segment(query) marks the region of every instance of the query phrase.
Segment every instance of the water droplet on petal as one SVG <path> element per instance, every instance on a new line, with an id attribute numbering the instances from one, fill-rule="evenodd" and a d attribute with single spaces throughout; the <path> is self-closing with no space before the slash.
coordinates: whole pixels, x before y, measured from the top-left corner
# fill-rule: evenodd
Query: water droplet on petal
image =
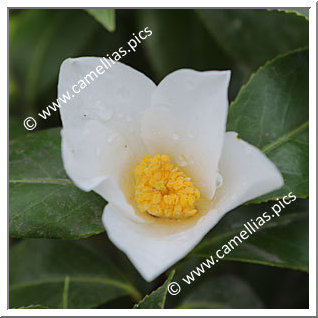
<path id="1" fill-rule="evenodd" d="M 101 115 L 101 119 L 105 121 L 107 121 L 111 119 L 113 115 L 113 111 L 112 110 L 108 108 L 107 110 L 107 108 L 103 111 L 102 111 Z"/>
<path id="2" fill-rule="evenodd" d="M 188 165 L 187 157 L 186 159 L 185 155 L 179 155 L 176 160 L 177 164 L 182 167 L 183 167 Z"/>
<path id="3" fill-rule="evenodd" d="M 99 147 L 98 146 L 96 150 L 96 154 L 98 157 L 101 153 L 101 148 Z"/>
<path id="4" fill-rule="evenodd" d="M 176 141 L 180 139 L 179 135 L 175 133 L 172 134 L 172 139 Z"/>
<path id="5" fill-rule="evenodd" d="M 120 87 L 116 92 L 118 97 L 123 100 L 126 100 L 129 96 L 129 91 L 124 87 Z"/>
<path id="6" fill-rule="evenodd" d="M 221 174 L 219 173 L 217 173 L 216 178 L 216 188 L 220 188 L 223 184 L 223 178 Z"/>
<path id="7" fill-rule="evenodd" d="M 194 137 L 193 133 L 189 132 L 188 135 L 189 138 L 191 139 L 195 138 Z"/>
<path id="8" fill-rule="evenodd" d="M 118 135 L 114 133 L 111 133 L 107 138 L 107 142 L 110 143 L 114 142 L 113 141 Z"/>
<path id="9" fill-rule="evenodd" d="M 84 117 L 88 119 L 98 120 L 107 121 L 111 119 L 113 115 L 113 111 L 112 111 L 111 107 L 106 106 L 105 103 L 100 100 L 97 100 L 90 108 L 84 109 L 85 113 L 85 115 Z"/>

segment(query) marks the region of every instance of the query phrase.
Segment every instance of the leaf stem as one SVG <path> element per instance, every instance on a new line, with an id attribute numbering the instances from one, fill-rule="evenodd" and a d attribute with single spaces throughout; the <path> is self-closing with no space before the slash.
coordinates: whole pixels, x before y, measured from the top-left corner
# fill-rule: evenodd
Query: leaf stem
<path id="1" fill-rule="evenodd" d="M 297 128 L 292 131 L 291 131 L 285 135 L 279 138 L 275 141 L 266 146 L 262 149 L 260 150 L 264 153 L 268 152 L 270 150 L 274 147 L 282 143 L 287 140 L 294 135 L 305 129 L 305 128 L 309 126 L 309 122 L 307 121 L 301 125 Z"/>
<path id="2" fill-rule="evenodd" d="M 40 184 L 73 184 L 73 182 L 71 180 L 67 179 L 62 179 L 44 178 L 38 178 L 34 179 L 11 179 L 10 178 L 9 183 L 23 183 Z"/>
<path id="3" fill-rule="evenodd" d="M 68 307 L 68 297 L 69 285 L 70 277 L 68 276 L 65 277 L 63 293 L 62 298 L 62 307 L 63 309 L 67 309 Z"/>
<path id="4" fill-rule="evenodd" d="M 131 287 L 129 290 L 129 291 L 131 295 L 131 296 L 136 303 L 140 302 L 142 299 L 143 298 L 139 291 L 132 286 Z"/>

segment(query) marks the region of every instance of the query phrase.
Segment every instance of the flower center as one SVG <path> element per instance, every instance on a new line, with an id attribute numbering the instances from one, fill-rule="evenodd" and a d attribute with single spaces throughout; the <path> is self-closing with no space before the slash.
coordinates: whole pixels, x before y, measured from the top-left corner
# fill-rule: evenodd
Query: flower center
<path id="1" fill-rule="evenodd" d="M 200 198 L 200 193 L 190 180 L 177 166 L 173 166 L 168 155 L 163 154 L 154 156 L 146 155 L 136 167 L 134 173 L 136 182 L 135 199 L 141 212 L 147 212 L 151 215 L 164 218 L 179 219 L 190 217 L 197 213 L 195 206 L 195 202 Z"/>

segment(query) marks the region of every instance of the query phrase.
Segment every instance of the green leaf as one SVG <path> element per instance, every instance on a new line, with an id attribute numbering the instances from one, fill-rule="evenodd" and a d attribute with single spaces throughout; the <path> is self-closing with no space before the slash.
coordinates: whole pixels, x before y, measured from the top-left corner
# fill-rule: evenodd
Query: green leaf
<path id="1" fill-rule="evenodd" d="M 150 9 L 137 11 L 140 28 L 146 26 L 152 31 L 152 35 L 143 44 L 154 68 L 160 80 L 168 74 L 180 68 L 193 68 L 201 70 L 211 69 L 220 67 L 229 66 L 230 61 L 221 49 L 210 38 L 208 33 L 195 14 L 192 10 L 165 10 Z M 191 50 L 189 50 L 189 42 L 191 38 Z"/>
<path id="2" fill-rule="evenodd" d="M 29 133 L 29 131 L 27 131 L 23 125 L 23 122 L 24 118 L 20 118 L 15 116 L 9 116 L 9 140 L 11 140 L 21 136 L 25 135 Z"/>
<path id="3" fill-rule="evenodd" d="M 45 306 L 39 305 L 28 305 L 30 306 L 25 306 L 24 308 L 24 306 L 16 308 L 17 309 L 50 309 L 50 308 Z"/>
<path id="4" fill-rule="evenodd" d="M 55 10 L 32 9 L 22 11 L 18 14 L 11 16 L 9 21 L 10 67 L 21 88 L 22 101 L 27 104 L 29 112 L 35 112 L 35 102 L 39 95 L 44 93 L 57 79 L 59 68 L 63 60 L 78 54 L 98 27 L 98 23 L 92 23 L 91 19 L 85 13 L 80 10 Z"/>
<path id="5" fill-rule="evenodd" d="M 295 14 L 303 17 L 307 20 L 309 20 L 309 8 L 297 8 L 293 9 L 267 9 L 270 10 L 276 10 L 281 11 L 287 13 L 293 13 Z"/>
<path id="6" fill-rule="evenodd" d="M 77 238 L 86 237 L 103 232 L 104 228 L 101 221 L 101 216 L 106 203 L 103 199 L 93 192 L 87 193 L 80 190 L 67 177 L 62 164 L 61 153 L 60 129 L 56 128 L 33 133 L 12 141 L 9 145 L 9 208 L 10 212 L 9 223 L 10 235 L 14 237 L 27 238 Z"/>
<path id="7" fill-rule="evenodd" d="M 84 9 L 91 15 L 109 31 L 111 32 L 115 30 L 115 10 L 113 9 Z"/>
<path id="8" fill-rule="evenodd" d="M 249 285 L 244 281 L 239 278 L 232 275 L 223 275 L 218 277 L 214 277 L 204 282 L 197 288 L 190 292 L 178 307 L 180 309 L 249 309 L 264 308 L 262 302 Z"/>
<path id="9" fill-rule="evenodd" d="M 293 269 L 304 271 L 308 271 L 308 201 L 300 199 L 293 202 L 281 211 L 280 217 L 274 217 L 255 232 L 236 246 L 232 243 L 235 248 L 221 260 L 227 260 L 248 262 Z M 211 230 L 203 241 L 191 252 L 190 256 L 205 257 L 215 256 L 216 251 L 229 242 L 235 235 L 239 235 L 240 231 L 245 230 L 244 224 L 249 221 L 252 225 L 251 219 L 255 220 L 266 211 L 269 215 L 273 215 L 271 208 L 274 202 L 256 205 L 241 206 L 228 214 Z"/>
<path id="10" fill-rule="evenodd" d="M 9 76 L 9 97 L 10 99 L 15 97 L 18 93 L 17 85 L 15 81 L 12 77 L 13 76 Z"/>
<path id="11" fill-rule="evenodd" d="M 198 10 L 199 15 L 209 31 L 211 35 L 225 51 L 237 61 L 244 64 L 248 68 L 253 71 L 270 59 L 280 54 L 299 48 L 308 46 L 309 36 L 309 26 L 307 21 L 301 17 L 294 15 L 285 14 L 281 12 L 258 9 L 253 10 L 249 9 L 238 9 L 208 10 Z"/>
<path id="12" fill-rule="evenodd" d="M 309 174 L 309 156 L 308 133 L 309 104 L 308 93 L 309 89 L 308 62 L 308 50 L 300 50 L 276 58 L 266 64 L 257 71 L 240 91 L 237 97 L 230 107 L 228 116 L 227 131 L 236 131 L 242 139 L 254 145 L 263 151 L 276 165 L 283 175 L 285 183 L 281 189 L 265 195 L 252 202 L 259 202 L 272 200 L 282 196 L 292 191 L 298 197 L 307 197 L 309 192 L 308 186 Z"/>
<path id="13" fill-rule="evenodd" d="M 10 307 L 15 307 L 28 306 L 31 304 L 40 304 L 52 308 L 90 308 L 95 307 L 122 296 L 129 295 L 136 300 L 140 298 L 139 294 L 129 282 L 119 273 L 117 268 L 113 265 L 105 258 L 76 241 L 48 240 L 28 240 L 17 244 L 10 249 Z"/>
<path id="14" fill-rule="evenodd" d="M 134 306 L 134 309 L 163 309 L 165 305 L 167 292 L 168 291 L 168 287 L 175 273 L 174 269 L 169 275 L 167 279 L 164 284 L 154 291 L 149 295 L 146 295 L 139 303 Z"/>
<path id="15" fill-rule="evenodd" d="M 168 74 L 180 68 L 190 68 L 203 71 L 217 69 L 230 69 L 235 70 L 231 83 L 231 97 L 236 95 L 237 91 L 242 84 L 242 72 L 235 66 L 233 62 L 211 36 L 202 23 L 196 13 L 192 10 L 176 10 L 158 9 L 152 10 L 138 10 L 137 15 L 140 30 L 147 26 L 152 30 L 152 35 L 143 44 L 145 48 L 151 64 L 156 72 L 156 80 L 159 81 Z"/>

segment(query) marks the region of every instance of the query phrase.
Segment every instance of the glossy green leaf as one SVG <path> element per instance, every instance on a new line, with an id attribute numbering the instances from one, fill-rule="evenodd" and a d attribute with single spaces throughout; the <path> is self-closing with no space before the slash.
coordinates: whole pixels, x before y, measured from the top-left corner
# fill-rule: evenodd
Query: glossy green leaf
<path id="1" fill-rule="evenodd" d="M 134 309 L 163 309 L 165 306 L 166 298 L 169 284 L 170 284 L 175 273 L 174 269 L 169 275 L 167 279 L 164 284 L 150 294 L 151 295 L 146 295 L 139 303 L 134 306 Z"/>
<path id="2" fill-rule="evenodd" d="M 10 16 L 9 25 L 10 70 L 15 76 L 21 89 L 20 94 L 23 98 L 21 100 L 29 106 L 28 111 L 35 112 L 34 105 L 37 97 L 45 91 L 51 85 L 55 82 L 57 83 L 57 79 L 59 68 L 63 60 L 78 54 L 92 35 L 98 26 L 86 13 L 81 10 L 48 10 L 38 9 L 36 10 L 24 10 L 18 14 Z"/>
<path id="3" fill-rule="evenodd" d="M 239 278 L 232 275 L 222 275 L 218 277 L 213 277 L 208 280 L 203 282 L 198 288 L 196 288 L 189 293 L 178 307 L 184 309 L 251 309 L 264 308 L 262 302 L 249 285 L 244 281 Z"/>
<path id="4" fill-rule="evenodd" d="M 230 69 L 234 70 L 231 85 L 231 97 L 236 95 L 237 91 L 242 84 L 242 73 L 214 39 L 210 35 L 196 14 L 193 10 L 170 10 L 164 9 L 148 10 L 139 10 L 137 15 L 140 29 L 142 29 L 147 25 L 153 34 L 143 42 L 147 54 L 156 73 L 156 80 L 159 81 L 168 74 L 180 68 L 190 68 L 202 71 L 220 69 Z"/>
<path id="5" fill-rule="evenodd" d="M 9 97 L 10 99 L 15 97 L 18 93 L 17 85 L 15 81 L 12 77 L 13 76 L 9 76 Z"/>
<path id="6" fill-rule="evenodd" d="M 50 308 L 45 306 L 39 305 L 31 305 L 23 307 L 19 307 L 16 309 L 48 309 Z"/>
<path id="7" fill-rule="evenodd" d="M 308 213 L 308 201 L 299 199 L 282 209 L 279 217 L 275 216 L 271 208 L 275 202 L 254 205 L 242 206 L 234 210 L 228 214 L 210 231 L 206 237 L 192 252 L 190 256 L 210 257 L 211 254 L 214 258 L 216 251 L 229 242 L 234 236 L 239 234 L 242 230 L 246 230 L 244 224 L 248 222 L 252 223 L 251 219 L 255 220 L 266 211 L 273 218 L 258 229 L 254 228 L 257 231 L 237 245 L 232 244 L 235 248 L 220 261 L 227 260 L 247 262 L 294 269 L 308 271 L 308 228 L 309 224 Z"/>
<path id="8" fill-rule="evenodd" d="M 10 235 L 14 237 L 27 238 L 36 238 L 40 237 L 51 238 L 77 238 L 90 236 L 105 231 L 100 218 L 106 202 L 94 192 L 87 193 L 80 190 L 68 179 L 63 168 L 61 153 L 60 129 L 56 128 L 29 134 L 13 141 L 9 145 L 9 208 L 10 212 L 9 223 Z"/>
<path id="9" fill-rule="evenodd" d="M 251 70 L 255 70 L 269 60 L 280 54 L 299 48 L 308 46 L 309 42 L 309 26 L 307 21 L 302 17 L 292 14 L 286 14 L 282 12 L 270 11 L 263 9 L 239 9 L 241 10 L 233 9 L 210 10 L 202 9 L 198 13 L 211 35 L 226 52 L 231 56 Z"/>
<path id="10" fill-rule="evenodd" d="M 91 15 L 109 31 L 111 32 L 115 30 L 115 10 L 113 9 L 86 9 L 87 12 Z"/>
<path id="11" fill-rule="evenodd" d="M 252 202 L 260 202 L 275 199 L 292 191 L 298 197 L 307 197 L 309 192 L 309 152 L 308 137 L 309 103 L 308 50 L 302 50 L 278 57 L 261 68 L 251 77 L 249 81 L 240 91 L 237 97 L 230 107 L 228 116 L 227 131 L 236 131 L 242 139 L 254 145 L 263 151 L 276 165 L 283 174 L 285 184 L 281 189 L 265 195 Z"/>
<path id="12" fill-rule="evenodd" d="M 281 11 L 282 11 L 286 13 L 292 13 L 303 17 L 308 20 L 309 20 L 309 8 L 296 8 L 294 9 L 276 9 L 276 10 Z M 269 10 L 275 10 L 274 8 Z"/>
<path id="13" fill-rule="evenodd" d="M 50 240 L 28 240 L 19 243 L 10 249 L 10 295 L 9 297 L 10 307 L 15 307 L 28 306 L 31 304 L 40 304 L 52 308 L 91 308 L 128 294 L 136 300 L 141 298 L 134 288 L 106 258 L 89 249 L 78 242 L 74 241 Z"/>
<path id="14" fill-rule="evenodd" d="M 194 11 L 186 10 L 149 9 L 147 10 L 139 10 L 138 15 L 140 28 L 146 26 L 152 31 L 152 35 L 143 44 L 160 81 L 165 76 L 174 71 L 180 68 L 192 68 L 202 70 L 221 68 L 232 63 L 229 59 L 210 37 L 208 32 L 200 22 Z M 188 48 L 191 42 L 191 49 Z"/>
<path id="15" fill-rule="evenodd" d="M 9 140 L 12 140 L 17 138 L 18 137 L 25 135 L 29 133 L 29 131 L 24 128 L 23 123 L 24 118 L 19 118 L 14 116 L 10 116 L 9 119 Z"/>

